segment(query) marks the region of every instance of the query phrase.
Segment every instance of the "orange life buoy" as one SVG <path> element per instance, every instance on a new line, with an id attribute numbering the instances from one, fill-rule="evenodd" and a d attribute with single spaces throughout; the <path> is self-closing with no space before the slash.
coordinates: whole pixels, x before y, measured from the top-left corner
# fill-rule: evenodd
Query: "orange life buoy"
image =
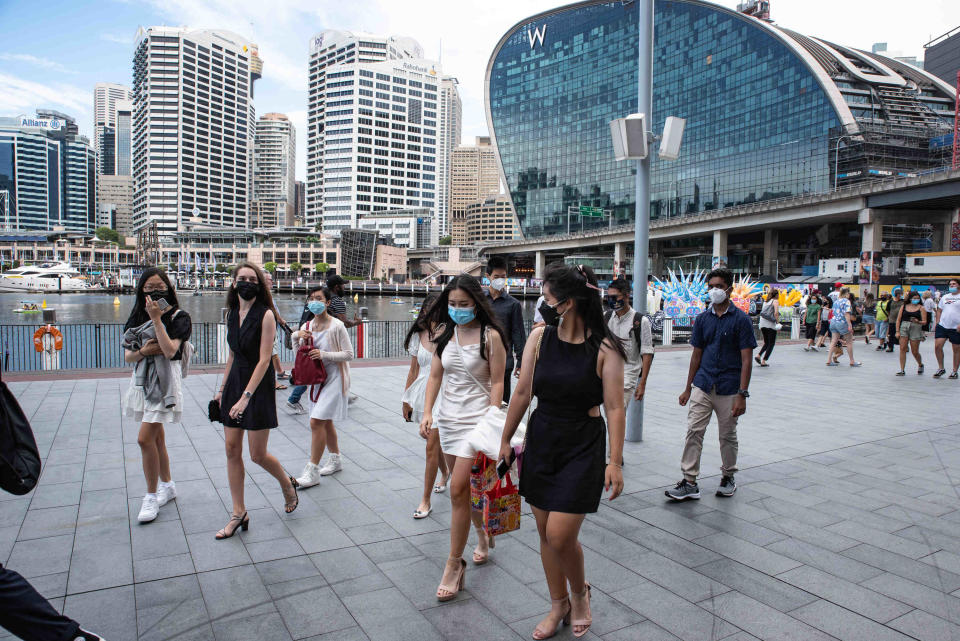
<path id="1" fill-rule="evenodd" d="M 58 351 L 62 350 L 63 346 L 63 336 L 59 329 L 51 325 L 45 325 L 37 329 L 34 334 L 34 346 L 36 352 L 42 352 L 44 349 L 42 338 L 45 334 L 51 334 L 54 338 L 54 349 Z"/>

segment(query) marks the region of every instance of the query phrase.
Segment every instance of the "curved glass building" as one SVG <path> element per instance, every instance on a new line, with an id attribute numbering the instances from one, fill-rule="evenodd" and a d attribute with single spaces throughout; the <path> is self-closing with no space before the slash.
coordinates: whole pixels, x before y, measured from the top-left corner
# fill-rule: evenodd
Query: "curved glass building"
<path id="1" fill-rule="evenodd" d="M 762 200 L 825 191 L 856 180 L 919 172 L 943 165 L 946 152 L 931 141 L 953 129 L 953 90 L 938 78 L 894 60 L 818 40 L 701 0 L 656 0 L 655 11 L 653 131 L 660 133 L 667 115 L 688 119 L 680 157 L 676 162 L 652 158 L 651 218 L 685 216 Z M 485 88 L 488 126 L 497 146 L 502 175 L 514 205 L 520 229 L 527 238 L 633 221 L 635 193 L 635 163 L 614 161 L 609 121 L 637 111 L 638 2 L 589 0 L 533 16 L 510 29 L 498 43 L 488 63 Z M 584 218 L 567 212 L 578 205 L 603 208 L 605 217 Z"/>

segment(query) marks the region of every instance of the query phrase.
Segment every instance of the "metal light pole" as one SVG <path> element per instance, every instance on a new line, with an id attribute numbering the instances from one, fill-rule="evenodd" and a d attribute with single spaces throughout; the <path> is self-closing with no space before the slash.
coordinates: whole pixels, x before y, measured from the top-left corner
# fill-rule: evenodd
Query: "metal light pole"
<path id="1" fill-rule="evenodd" d="M 647 298 L 650 203 L 650 153 L 647 157 L 637 161 L 635 226 L 634 235 L 634 255 L 633 296 L 634 308 L 642 314 L 647 312 Z M 654 35 L 654 0 L 638 0 L 638 112 L 645 114 L 646 121 L 652 129 L 653 57 Z M 627 410 L 625 439 L 631 442 L 641 441 L 643 428 L 643 403 L 634 401 L 629 404 Z"/>

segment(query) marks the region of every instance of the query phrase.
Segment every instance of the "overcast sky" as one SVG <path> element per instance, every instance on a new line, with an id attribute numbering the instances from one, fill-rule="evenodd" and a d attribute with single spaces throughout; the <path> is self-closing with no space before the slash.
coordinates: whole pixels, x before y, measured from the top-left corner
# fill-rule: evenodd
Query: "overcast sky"
<path id="1" fill-rule="evenodd" d="M 556 0 L 49 0 L 43 3 L 39 20 L 35 0 L 0 0 L 0 115 L 32 114 L 38 107 L 52 107 L 77 117 L 83 134 L 92 132 L 92 89 L 97 80 L 130 84 L 133 41 L 138 25 L 187 25 L 193 28 L 230 29 L 259 43 L 265 74 L 255 87 L 255 106 L 258 114 L 274 111 L 288 114 L 298 127 L 298 179 L 304 179 L 308 41 L 313 34 L 328 28 L 410 36 L 418 40 L 432 59 L 442 54 L 442 71 L 459 79 L 464 111 L 463 142 L 486 133 L 483 100 L 483 78 L 489 56 L 501 36 L 516 23 L 532 15 L 565 4 Z M 778 24 L 800 32 L 869 51 L 874 42 L 888 42 L 891 52 L 922 57 L 924 42 L 960 25 L 960 0 L 772 0 L 772 16 Z M 738 0 L 718 0 L 718 4 L 735 9 Z"/>

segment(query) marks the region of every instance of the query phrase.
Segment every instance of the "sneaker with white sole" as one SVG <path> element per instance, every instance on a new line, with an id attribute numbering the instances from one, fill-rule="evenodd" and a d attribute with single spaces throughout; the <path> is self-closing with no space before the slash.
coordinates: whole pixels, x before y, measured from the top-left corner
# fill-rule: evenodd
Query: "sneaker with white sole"
<path id="1" fill-rule="evenodd" d="M 298 488 L 305 488 L 314 486 L 319 484 L 320 480 L 320 474 L 319 467 L 308 460 L 300 477 L 299 476 L 296 480 Z"/>
<path id="2" fill-rule="evenodd" d="M 700 499 L 700 490 L 698 484 L 691 483 L 684 479 L 677 483 L 675 487 L 665 491 L 665 495 L 672 500 L 677 501 L 682 501 L 692 499 L 696 500 Z"/>
<path id="3" fill-rule="evenodd" d="M 292 403 L 288 400 L 286 403 L 286 408 L 294 414 L 301 415 L 305 413 L 305 410 L 300 402 Z"/>
<path id="4" fill-rule="evenodd" d="M 318 471 L 321 476 L 331 475 L 342 470 L 341 458 L 340 454 L 331 453 L 328 457 L 326 464 Z"/>
<path id="5" fill-rule="evenodd" d="M 731 497 L 736 492 L 737 488 L 733 476 L 723 476 L 719 485 L 716 491 L 716 496 L 725 497 Z"/>
<path id="6" fill-rule="evenodd" d="M 165 505 L 170 501 L 177 498 L 175 482 L 171 481 L 168 483 L 161 482 L 158 487 L 157 493 L 158 505 L 161 507 Z"/>
<path id="7" fill-rule="evenodd" d="M 138 521 L 141 523 L 147 523 L 156 519 L 159 511 L 159 506 L 158 499 L 156 494 L 148 494 L 144 496 L 141 508 L 138 517 Z"/>
<path id="8" fill-rule="evenodd" d="M 79 629 L 76 636 L 74 637 L 73 641 L 105 641 L 103 637 L 102 637 L 97 634 L 81 629 Z"/>

